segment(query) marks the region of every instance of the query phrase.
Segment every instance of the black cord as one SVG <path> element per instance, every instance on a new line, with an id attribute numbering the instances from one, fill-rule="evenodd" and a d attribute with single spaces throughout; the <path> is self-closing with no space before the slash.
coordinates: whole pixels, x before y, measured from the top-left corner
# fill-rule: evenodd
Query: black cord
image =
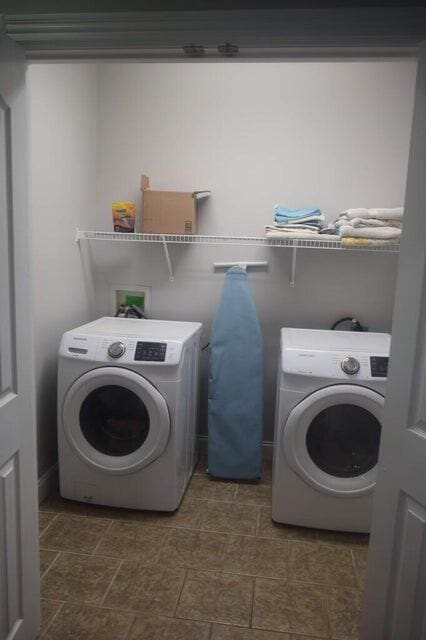
<path id="1" fill-rule="evenodd" d="M 345 322 L 351 322 L 350 332 L 351 331 L 359 332 L 368 331 L 367 327 L 362 326 L 360 322 L 355 318 L 351 317 L 345 317 L 338 320 L 332 325 L 331 330 L 335 330 L 337 326 Z"/>
<path id="2" fill-rule="evenodd" d="M 355 320 L 351 317 L 345 317 L 338 320 L 332 325 L 331 330 L 335 330 L 336 328 L 336 327 L 345 322 L 352 322 Z"/>

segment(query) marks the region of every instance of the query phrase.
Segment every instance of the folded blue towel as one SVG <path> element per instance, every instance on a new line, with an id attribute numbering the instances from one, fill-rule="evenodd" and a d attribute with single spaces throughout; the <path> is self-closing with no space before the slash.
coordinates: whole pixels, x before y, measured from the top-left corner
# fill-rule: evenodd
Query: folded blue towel
<path id="1" fill-rule="evenodd" d="M 292 221 L 301 220 L 305 218 L 319 217 L 321 216 L 321 212 L 319 208 L 292 209 L 286 207 L 278 204 L 274 206 L 275 218 L 276 222 L 285 221 Z"/>

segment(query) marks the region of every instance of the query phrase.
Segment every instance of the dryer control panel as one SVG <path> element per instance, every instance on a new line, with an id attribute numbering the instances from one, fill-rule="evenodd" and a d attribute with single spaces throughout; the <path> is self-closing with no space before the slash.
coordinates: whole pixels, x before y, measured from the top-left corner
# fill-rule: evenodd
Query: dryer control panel
<path id="1" fill-rule="evenodd" d="M 325 330 L 318 330 L 283 328 L 281 332 L 281 355 L 282 373 L 287 374 L 336 381 L 342 380 L 349 383 L 355 383 L 373 381 L 384 383 L 387 377 L 388 363 L 391 340 L 390 335 L 385 333 L 365 332 L 352 332 Z"/>
<path id="2" fill-rule="evenodd" d="M 149 361 L 164 362 L 166 358 L 167 347 L 166 343 L 149 342 L 145 342 L 137 341 L 134 359 L 137 361 Z"/>
<path id="3" fill-rule="evenodd" d="M 382 356 L 371 356 L 370 358 L 371 376 L 374 377 L 386 378 L 388 373 L 388 366 L 389 358 Z"/>
<path id="4" fill-rule="evenodd" d="M 365 381 L 377 379 L 385 380 L 387 376 L 387 370 L 388 356 L 380 354 L 375 355 L 359 352 L 330 352 L 296 349 L 285 349 L 282 354 L 282 372 L 288 374 L 322 378 L 328 378 L 336 380 Z"/>

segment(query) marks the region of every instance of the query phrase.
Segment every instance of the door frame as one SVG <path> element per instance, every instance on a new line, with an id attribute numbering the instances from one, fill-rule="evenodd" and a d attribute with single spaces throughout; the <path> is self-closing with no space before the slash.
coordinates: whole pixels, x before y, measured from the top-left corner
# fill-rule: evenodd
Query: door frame
<path id="1" fill-rule="evenodd" d="M 3 16 L 3 30 L 7 35 L 25 48 L 28 60 L 56 59 L 145 58 L 164 60 L 239 60 L 297 58 L 353 58 L 416 56 L 418 46 L 426 37 L 426 9 L 422 7 L 339 8 L 262 10 L 156 11 L 126 12 L 11 14 Z M 237 44 L 240 53 L 235 58 L 229 49 L 218 50 L 218 45 Z M 194 44 L 202 48 L 190 48 Z M 184 51 L 185 44 L 190 46 Z"/>
<path id="2" fill-rule="evenodd" d="M 426 9 L 416 7 L 406 10 L 402 8 L 298 10 L 262 11 L 149 12 L 113 14 L 29 14 L 0 16 L 0 30 L 23 47 L 28 61 L 133 58 L 137 60 L 227 61 L 301 59 L 353 59 L 417 57 L 419 44 L 426 39 Z M 234 57 L 219 53 L 217 47 L 229 42 L 240 46 L 240 56 Z M 183 51 L 183 46 L 198 42 L 204 49 Z"/>

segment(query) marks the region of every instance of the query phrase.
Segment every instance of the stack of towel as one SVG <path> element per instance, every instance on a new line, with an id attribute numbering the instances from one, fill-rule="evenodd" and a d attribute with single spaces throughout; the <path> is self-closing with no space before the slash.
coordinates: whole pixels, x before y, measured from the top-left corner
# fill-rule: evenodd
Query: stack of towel
<path id="1" fill-rule="evenodd" d="M 265 226 L 265 232 L 267 237 L 274 238 L 295 238 L 314 239 L 320 233 L 322 233 L 326 225 L 325 219 L 319 208 L 291 209 L 278 204 L 274 208 L 275 216 L 273 224 Z"/>
<path id="2" fill-rule="evenodd" d="M 342 241 L 342 245 L 347 246 L 361 246 L 391 244 L 398 244 L 400 239 L 402 226 L 403 208 L 374 208 L 368 209 L 364 208 L 348 209 L 341 214 L 335 223 Z"/>

